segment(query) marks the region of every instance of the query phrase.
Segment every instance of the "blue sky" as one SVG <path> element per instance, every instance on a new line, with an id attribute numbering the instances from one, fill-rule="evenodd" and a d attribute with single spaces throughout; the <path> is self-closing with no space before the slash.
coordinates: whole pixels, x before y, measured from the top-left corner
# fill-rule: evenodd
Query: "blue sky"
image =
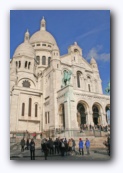
<path id="1" fill-rule="evenodd" d="M 102 81 L 103 91 L 105 94 L 105 89 L 110 79 L 110 11 L 108 10 L 53 10 L 12 10 L 10 13 L 10 58 L 12 58 L 14 52 L 18 45 L 22 43 L 24 39 L 24 34 L 28 28 L 31 35 L 40 29 L 40 21 L 44 15 L 46 21 L 47 29 L 55 38 L 60 49 L 60 54 L 62 55 L 67 53 L 68 47 L 76 41 L 83 51 L 83 56 L 89 63 L 92 56 L 96 59 Z"/>

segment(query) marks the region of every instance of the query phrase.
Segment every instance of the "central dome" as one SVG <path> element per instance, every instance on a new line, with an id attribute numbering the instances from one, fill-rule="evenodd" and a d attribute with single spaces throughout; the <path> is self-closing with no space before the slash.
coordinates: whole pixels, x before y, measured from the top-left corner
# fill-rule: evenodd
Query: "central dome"
<path id="1" fill-rule="evenodd" d="M 44 42 L 52 44 L 57 44 L 53 36 L 48 32 L 44 30 L 39 30 L 41 31 L 38 31 L 31 36 L 30 41 L 31 45 L 33 43 Z"/>
<path id="2" fill-rule="evenodd" d="M 57 44 L 54 38 L 50 33 L 46 31 L 46 22 L 43 16 L 43 20 L 42 18 L 41 23 L 40 30 L 35 33 L 31 36 L 30 41 L 31 44 L 36 43 L 42 42 L 45 43 L 49 43 L 54 45 L 58 45 Z"/>

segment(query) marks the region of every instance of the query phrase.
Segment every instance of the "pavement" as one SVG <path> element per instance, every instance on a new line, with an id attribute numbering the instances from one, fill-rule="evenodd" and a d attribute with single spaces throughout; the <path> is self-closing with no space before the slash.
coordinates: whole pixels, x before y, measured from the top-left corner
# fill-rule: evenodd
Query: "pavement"
<path id="1" fill-rule="evenodd" d="M 107 150 L 103 148 L 104 149 L 90 149 L 90 155 L 87 155 L 86 151 L 86 147 L 84 150 L 84 155 L 80 155 L 78 151 L 78 149 L 76 149 L 76 153 L 74 152 L 66 156 L 66 154 L 64 157 L 60 155 L 48 155 L 48 157 L 46 161 L 48 160 L 53 161 L 53 160 L 58 161 L 62 161 L 66 160 L 71 161 L 73 160 L 74 161 L 78 160 L 76 161 L 106 161 L 110 160 L 110 156 L 108 156 L 107 151 Z M 30 150 L 26 150 L 23 152 L 21 152 L 21 148 L 19 147 L 15 149 L 10 149 L 10 160 L 30 160 Z M 35 153 L 35 160 L 45 160 L 44 158 L 44 154 L 41 150 L 40 148 L 36 148 Z"/>

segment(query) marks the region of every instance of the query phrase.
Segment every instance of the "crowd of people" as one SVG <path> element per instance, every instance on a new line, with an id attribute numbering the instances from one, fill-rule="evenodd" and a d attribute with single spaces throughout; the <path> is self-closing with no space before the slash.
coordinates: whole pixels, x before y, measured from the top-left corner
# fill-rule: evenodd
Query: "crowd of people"
<path id="1" fill-rule="evenodd" d="M 80 138 L 79 137 L 78 145 L 76 145 L 75 139 L 71 138 L 67 140 L 66 138 L 59 139 L 61 138 L 57 138 L 54 140 L 51 138 L 47 139 L 45 138 L 41 140 L 41 151 L 42 153 L 43 151 L 45 160 L 47 160 L 48 155 L 61 155 L 62 157 L 65 156 L 70 155 L 74 153 L 77 154 L 84 155 L 84 145 L 86 148 L 87 154 L 90 154 L 90 150 L 89 152 L 90 146 L 90 142 L 88 138 L 87 137 L 85 142 Z M 21 141 L 21 150 L 23 153 L 24 149 L 30 150 L 30 156 L 31 160 L 35 160 L 35 143 L 33 139 L 31 139 L 30 143 L 28 138 L 26 142 L 25 141 L 24 137 Z M 78 148 L 78 152 L 77 150 Z"/>
<path id="2" fill-rule="evenodd" d="M 85 124 L 81 124 L 80 127 L 80 132 L 82 132 L 84 130 L 99 130 L 107 132 L 110 131 L 110 125 L 103 126 L 99 124 L 95 125 L 90 125 L 92 124 L 89 125 Z"/>

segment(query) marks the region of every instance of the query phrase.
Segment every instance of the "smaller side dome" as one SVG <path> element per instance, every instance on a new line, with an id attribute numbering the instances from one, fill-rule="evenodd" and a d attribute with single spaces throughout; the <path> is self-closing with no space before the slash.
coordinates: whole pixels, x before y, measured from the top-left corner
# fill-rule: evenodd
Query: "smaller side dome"
<path id="1" fill-rule="evenodd" d="M 28 29 L 26 33 L 25 32 L 24 42 L 17 47 L 14 53 L 13 57 L 24 56 L 22 55 L 27 56 L 33 58 L 35 58 L 35 52 L 32 46 L 29 42 L 29 34 Z"/>

